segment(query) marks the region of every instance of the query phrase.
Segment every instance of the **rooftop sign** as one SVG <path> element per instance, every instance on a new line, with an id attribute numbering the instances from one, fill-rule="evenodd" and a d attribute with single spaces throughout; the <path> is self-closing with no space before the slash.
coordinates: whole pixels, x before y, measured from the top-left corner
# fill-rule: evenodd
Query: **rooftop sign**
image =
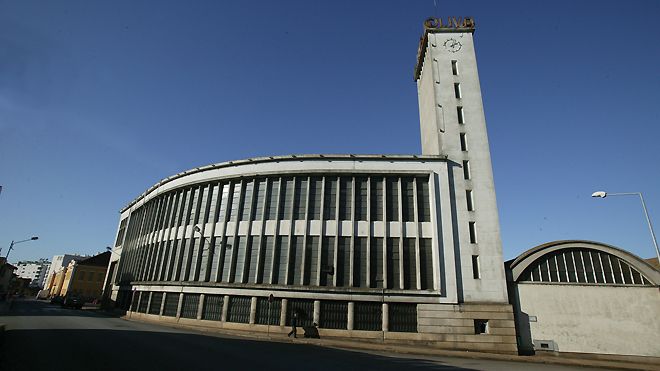
<path id="1" fill-rule="evenodd" d="M 446 22 L 441 18 L 430 17 L 424 21 L 424 25 L 425 29 L 429 30 L 450 29 L 475 29 L 475 24 L 474 19 L 470 17 L 447 17 Z"/>

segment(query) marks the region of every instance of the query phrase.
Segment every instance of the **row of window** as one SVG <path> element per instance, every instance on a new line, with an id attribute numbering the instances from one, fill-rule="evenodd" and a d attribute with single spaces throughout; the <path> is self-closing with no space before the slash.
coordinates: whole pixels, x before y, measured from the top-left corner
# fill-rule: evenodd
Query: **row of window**
<path id="1" fill-rule="evenodd" d="M 636 269 L 621 259 L 611 254 L 591 249 L 563 249 L 544 255 L 531 265 L 521 274 L 519 281 L 538 282 L 573 283 L 587 283 L 633 285 L 651 285 L 650 281 Z"/>
<path id="2" fill-rule="evenodd" d="M 463 106 L 460 105 L 462 97 L 462 91 L 460 82 L 454 82 L 454 94 L 458 104 L 457 107 L 457 113 L 458 123 L 462 125 L 465 124 L 465 119 Z M 468 211 L 475 211 L 475 206 L 473 192 L 471 189 L 466 189 L 466 205 Z M 475 244 L 477 243 L 476 221 L 470 221 L 468 226 L 470 243 Z M 460 146 L 462 152 L 468 152 L 467 133 L 462 130 L 459 134 Z M 463 160 L 462 164 L 464 179 L 467 180 L 471 180 L 472 176 L 469 160 Z M 458 61 L 452 59 L 451 63 L 452 73 L 454 76 L 458 76 Z M 475 278 L 478 278 L 478 264 L 476 262 L 475 257 L 473 257 L 473 267 L 477 267 L 473 269 Z M 463 125 L 459 129 L 464 130 Z"/>
<path id="3" fill-rule="evenodd" d="M 127 232 L 125 245 L 151 232 L 171 227 L 228 221 L 273 220 L 312 220 L 407 221 L 430 222 L 430 202 L 428 176 L 386 176 L 312 176 L 302 175 L 293 177 L 271 177 L 245 178 L 199 185 L 169 192 L 151 200 L 132 214 L 129 223 L 126 218 L 121 221 L 115 245 L 120 246 Z"/>
<path id="4" fill-rule="evenodd" d="M 297 327 L 314 326 L 314 301 L 303 299 L 287 299 L 285 322 L 281 324 L 282 299 L 274 299 L 269 301 L 267 297 L 256 297 L 256 308 L 253 319 L 251 315 L 252 297 L 244 296 L 230 296 L 225 304 L 226 297 L 222 295 L 205 295 L 200 309 L 201 294 L 189 294 L 137 291 L 132 294 L 130 303 L 124 299 L 126 305 L 124 309 L 136 312 L 183 318 L 196 319 L 200 313 L 203 320 L 222 321 L 224 306 L 227 305 L 225 322 L 252 323 L 265 325 L 290 326 L 293 313 L 297 313 Z M 347 301 L 322 300 L 319 304 L 320 308 L 317 327 L 331 329 L 348 329 L 349 306 Z M 382 302 L 354 302 L 352 307 L 353 313 L 353 330 L 382 331 Z M 416 304 L 406 303 L 388 303 L 388 331 L 397 332 L 417 332 L 417 315 Z M 178 311 L 180 301 L 181 307 Z"/>
<path id="5" fill-rule="evenodd" d="M 432 239 L 424 238 L 340 237 L 298 236 L 229 236 L 222 238 L 197 238 L 161 241 L 145 248 L 130 250 L 122 254 L 121 266 L 116 283 L 128 283 L 138 281 L 184 281 L 289 285 L 298 285 L 425 290 L 434 289 Z"/>

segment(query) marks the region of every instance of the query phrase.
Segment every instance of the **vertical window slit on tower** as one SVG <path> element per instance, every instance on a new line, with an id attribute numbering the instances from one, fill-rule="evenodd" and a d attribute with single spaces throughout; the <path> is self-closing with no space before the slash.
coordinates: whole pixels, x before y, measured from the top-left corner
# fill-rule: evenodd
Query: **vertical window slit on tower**
<path id="1" fill-rule="evenodd" d="M 472 221 L 470 222 L 469 223 L 469 233 L 470 243 L 474 244 L 477 243 L 476 224 L 476 222 Z"/>
<path id="2" fill-rule="evenodd" d="M 470 165 L 468 160 L 464 160 L 463 163 L 463 169 L 464 179 L 468 180 L 471 178 Z"/>
<path id="3" fill-rule="evenodd" d="M 461 91 L 460 83 L 454 83 L 454 88 L 455 98 L 460 99 L 462 98 Z"/>
<path id="4" fill-rule="evenodd" d="M 460 133 L 460 143 L 461 151 L 467 151 L 467 142 L 466 133 Z"/>
<path id="5" fill-rule="evenodd" d="M 455 77 L 456 76 L 458 75 L 458 71 L 457 62 L 456 60 L 453 60 L 451 61 L 452 73 Z"/>
<path id="6" fill-rule="evenodd" d="M 465 124 L 464 111 L 462 106 L 458 106 L 457 109 L 458 124 Z"/>

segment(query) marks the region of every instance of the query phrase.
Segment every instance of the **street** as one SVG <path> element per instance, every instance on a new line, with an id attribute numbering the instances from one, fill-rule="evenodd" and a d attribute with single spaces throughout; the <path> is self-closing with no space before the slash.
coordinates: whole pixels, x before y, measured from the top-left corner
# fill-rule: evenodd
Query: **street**
<path id="1" fill-rule="evenodd" d="M 85 310 L 64 309 L 46 302 L 31 300 L 15 301 L 12 311 L 0 315 L 0 324 L 7 325 L 0 355 L 0 371 L 25 370 L 200 370 L 236 369 L 249 370 L 477 370 L 577 370 L 582 368 L 537 364 L 458 358 L 417 356 L 351 351 L 303 344 L 261 341 L 215 334 L 205 334 L 152 324 L 128 321 Z"/>

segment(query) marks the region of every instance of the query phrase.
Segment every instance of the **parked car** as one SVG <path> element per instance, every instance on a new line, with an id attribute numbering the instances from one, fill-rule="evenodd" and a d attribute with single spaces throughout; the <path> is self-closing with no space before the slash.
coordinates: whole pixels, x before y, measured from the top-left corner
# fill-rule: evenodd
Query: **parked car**
<path id="1" fill-rule="evenodd" d="M 64 300 L 62 304 L 62 307 L 69 307 L 77 309 L 82 309 L 84 302 L 81 298 L 77 296 L 71 295 L 72 296 L 67 296 Z"/>

